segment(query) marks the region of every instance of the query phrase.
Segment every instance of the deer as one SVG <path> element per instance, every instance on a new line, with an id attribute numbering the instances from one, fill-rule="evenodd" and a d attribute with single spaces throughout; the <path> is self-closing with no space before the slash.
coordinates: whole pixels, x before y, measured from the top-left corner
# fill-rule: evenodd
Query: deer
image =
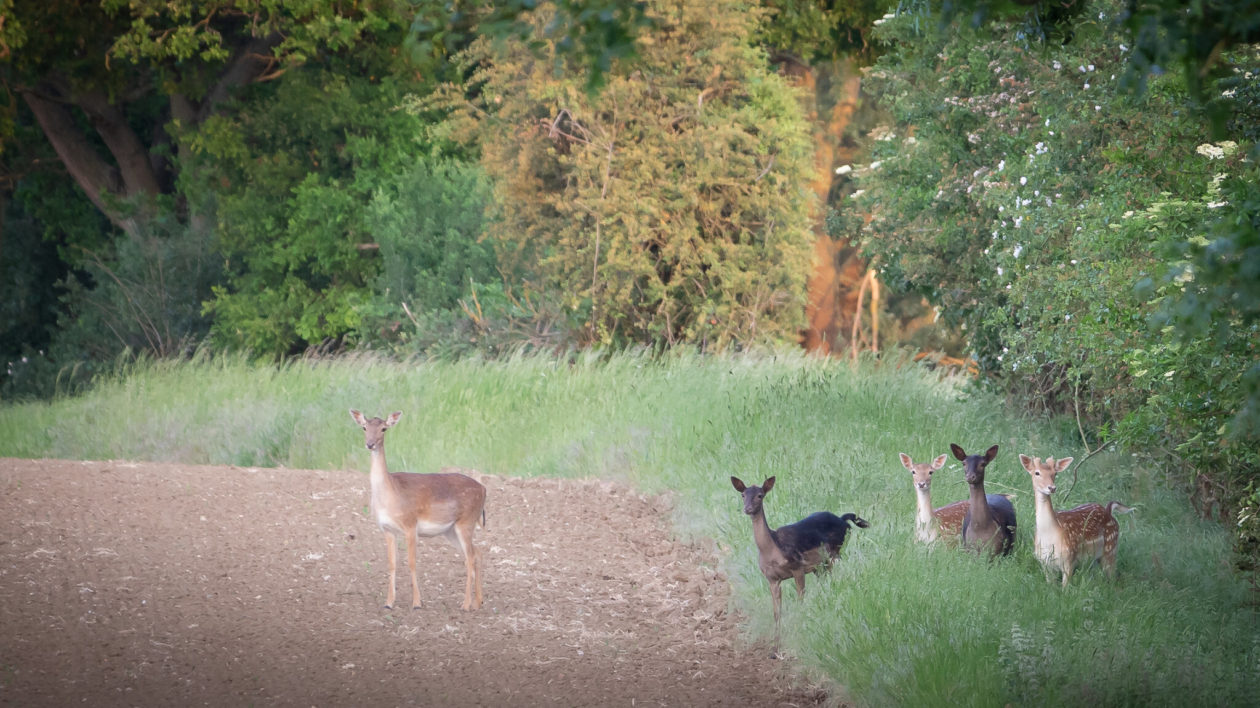
<path id="1" fill-rule="evenodd" d="M 983 455 L 968 455 L 959 445 L 951 443 L 950 448 L 956 459 L 963 462 L 965 479 L 969 486 L 969 506 L 963 521 L 961 537 L 963 546 L 982 553 L 987 551 L 991 558 L 1010 554 L 1014 544 L 1016 527 L 1016 515 L 1012 502 L 1004 495 L 985 493 L 984 482 L 987 465 L 996 457 L 998 446 L 993 444 Z"/>
<path id="2" fill-rule="evenodd" d="M 946 454 L 941 454 L 929 463 L 915 463 L 906 453 L 899 453 L 900 460 L 905 468 L 911 472 L 917 501 L 916 526 L 916 536 L 919 541 L 930 544 L 942 537 L 955 540 L 960 536 L 963 523 L 970 504 L 969 500 L 961 500 L 941 507 L 933 508 L 931 503 L 930 490 L 933 473 L 943 467 L 947 458 Z"/>
<path id="3" fill-rule="evenodd" d="M 1114 514 L 1132 512 L 1133 508 L 1113 500 L 1107 504 L 1087 503 L 1068 510 L 1055 511 L 1050 497 L 1056 490 L 1055 478 L 1072 463 L 1074 458 L 1066 457 L 1056 461 L 1052 456 L 1041 460 L 1021 454 L 1019 460 L 1031 478 L 1035 496 L 1035 525 L 1034 543 L 1035 555 L 1042 565 L 1048 582 L 1053 582 L 1053 575 L 1056 571 L 1062 575 L 1062 587 L 1067 587 L 1076 568 L 1083 563 L 1098 561 L 1109 578 L 1114 580 L 1116 573 L 1116 557 L 1120 529 Z"/>
<path id="4" fill-rule="evenodd" d="M 350 409 L 351 418 L 365 431 L 365 447 L 370 451 L 371 512 L 386 540 L 389 579 L 385 609 L 392 609 L 396 598 L 397 534 L 405 538 L 412 589 L 412 610 L 421 608 L 419 587 L 416 570 L 416 542 L 418 536 L 443 536 L 459 550 L 464 560 L 466 577 L 463 611 L 476 610 L 482 605 L 483 595 L 480 573 L 480 554 L 473 542 L 473 535 L 478 522 L 485 528 L 485 486 L 468 476 L 445 468 L 443 472 L 428 474 L 388 472 L 385 454 L 385 433 L 397 423 L 403 413 L 394 411 L 385 418 L 366 418 L 359 410 Z"/>
<path id="5" fill-rule="evenodd" d="M 781 581 L 794 578 L 798 599 L 803 598 L 806 574 L 821 569 L 828 568 L 837 556 L 851 526 L 868 529 L 870 523 L 851 512 L 839 516 L 827 511 L 816 512 L 799 521 L 771 530 L 766 519 L 763 506 L 764 497 L 774 487 L 775 477 L 771 476 L 760 485 L 748 485 L 733 475 L 730 480 L 737 492 L 742 494 L 744 512 L 752 519 L 754 540 L 757 547 L 759 568 L 770 584 L 775 626 L 775 642 L 777 647 L 780 631 L 781 605 Z"/>

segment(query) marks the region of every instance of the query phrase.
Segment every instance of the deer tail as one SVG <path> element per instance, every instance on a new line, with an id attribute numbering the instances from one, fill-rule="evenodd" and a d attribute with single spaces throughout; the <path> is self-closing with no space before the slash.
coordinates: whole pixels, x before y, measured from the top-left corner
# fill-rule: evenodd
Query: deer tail
<path id="1" fill-rule="evenodd" d="M 1128 506 L 1113 500 L 1108 503 L 1106 507 L 1108 514 L 1122 513 L 1128 513 L 1134 511 L 1134 507 Z"/>
<path id="2" fill-rule="evenodd" d="M 869 522 L 853 513 L 846 513 L 841 516 L 841 521 L 859 528 L 865 528 L 869 527 Z"/>

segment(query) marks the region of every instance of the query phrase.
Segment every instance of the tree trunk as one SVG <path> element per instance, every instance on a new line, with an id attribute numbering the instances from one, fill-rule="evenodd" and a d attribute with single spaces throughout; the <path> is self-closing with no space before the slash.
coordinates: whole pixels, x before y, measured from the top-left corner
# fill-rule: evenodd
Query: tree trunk
<path id="1" fill-rule="evenodd" d="M 807 327 L 801 334 L 801 343 L 807 350 L 828 353 L 845 345 L 845 333 L 850 330 L 854 318 L 858 289 L 868 266 L 857 254 L 857 249 L 845 241 L 834 240 L 826 233 L 825 222 L 826 206 L 833 196 L 835 167 L 850 162 L 857 152 L 856 146 L 846 145 L 842 139 L 860 107 L 860 78 L 857 68 L 850 61 L 838 61 L 827 66 L 815 67 L 789 63 L 783 68 L 812 99 L 809 116 L 814 129 L 815 163 L 815 178 L 811 186 L 818 198 L 820 209 L 815 226 L 814 269 L 808 281 Z"/>
<path id="2" fill-rule="evenodd" d="M 117 226 L 134 235 L 137 228 L 135 220 L 122 214 L 114 205 L 113 199 L 124 196 L 122 180 L 117 170 L 98 154 L 74 120 L 66 104 L 33 90 L 22 91 L 23 98 L 31 109 L 42 130 L 70 175 L 83 190 L 91 202 Z"/>

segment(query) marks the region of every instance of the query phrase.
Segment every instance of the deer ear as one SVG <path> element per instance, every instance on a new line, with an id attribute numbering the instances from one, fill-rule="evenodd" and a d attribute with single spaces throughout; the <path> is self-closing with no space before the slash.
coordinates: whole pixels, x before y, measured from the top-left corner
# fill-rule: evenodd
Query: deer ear
<path id="1" fill-rule="evenodd" d="M 775 481 L 775 477 L 771 476 L 762 484 L 762 488 L 763 494 L 767 493 L 771 490 L 774 485 Z"/>
<path id="2" fill-rule="evenodd" d="M 994 445 L 986 451 L 985 456 L 986 461 L 991 461 L 995 458 L 998 451 L 999 447 L 998 445 Z"/>
<path id="3" fill-rule="evenodd" d="M 965 461 L 966 457 L 965 451 L 957 444 L 951 443 L 950 445 L 950 449 L 955 458 L 960 461 Z"/>
<path id="4" fill-rule="evenodd" d="M 738 478 L 734 476 L 730 477 L 732 484 L 737 491 L 742 493 L 746 489 L 746 485 Z"/>
<path id="5" fill-rule="evenodd" d="M 393 427 L 398 421 L 402 415 L 402 411 L 395 411 L 389 415 L 385 421 L 385 427 L 388 428 Z"/>
<path id="6" fill-rule="evenodd" d="M 912 460 L 907 454 L 903 453 L 899 453 L 899 457 L 901 462 L 906 469 L 913 472 L 913 466 Z"/>
<path id="7" fill-rule="evenodd" d="M 1067 457 L 1060 460 L 1059 461 L 1056 466 L 1056 472 L 1061 472 L 1069 466 L 1073 462 L 1074 458 L 1072 457 Z"/>
<path id="8" fill-rule="evenodd" d="M 931 466 L 933 470 L 938 470 L 942 468 L 946 462 L 947 456 L 943 454 L 934 459 Z"/>
<path id="9" fill-rule="evenodd" d="M 354 409 L 350 409 L 350 414 L 353 421 L 361 427 L 366 426 L 366 421 L 360 411 Z"/>
<path id="10" fill-rule="evenodd" d="M 1035 465 L 1033 460 L 1024 454 L 1020 454 L 1018 457 L 1020 462 L 1024 469 L 1030 473 L 1036 472 Z"/>

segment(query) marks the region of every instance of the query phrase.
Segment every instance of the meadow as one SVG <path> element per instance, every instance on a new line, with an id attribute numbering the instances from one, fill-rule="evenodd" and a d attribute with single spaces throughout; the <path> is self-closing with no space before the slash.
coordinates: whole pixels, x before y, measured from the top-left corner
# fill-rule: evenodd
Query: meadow
<path id="1" fill-rule="evenodd" d="M 872 524 L 851 534 L 839 562 L 829 574 L 809 577 L 803 602 L 785 589 L 782 650 L 803 672 L 838 687 L 836 695 L 861 705 L 1245 705 L 1260 695 L 1260 628 L 1255 591 L 1232 571 L 1227 529 L 1197 517 L 1184 494 L 1134 452 L 1108 451 L 1061 475 L 1056 507 L 1117 499 L 1137 508 L 1120 519 L 1119 580 L 1110 583 L 1097 568 L 1078 573 L 1068 589 L 1047 582 L 1031 553 L 1034 514 L 1031 484 L 1016 455 L 1086 457 L 1073 424 L 1028 418 L 957 379 L 894 360 L 846 363 L 792 352 L 722 357 L 576 354 L 567 359 L 521 356 L 506 361 L 398 362 L 366 355 L 262 365 L 237 356 L 198 356 L 182 362 L 148 361 L 127 365 L 82 396 L 0 405 L 0 457 L 114 459 L 313 469 L 366 469 L 360 432 L 349 419 L 350 407 L 371 415 L 404 412 L 390 440 L 390 469 L 423 472 L 454 464 L 514 477 L 600 478 L 627 483 L 646 493 L 669 493 L 677 535 L 716 543 L 749 639 L 766 640 L 773 632 L 770 597 L 732 475 L 751 483 L 778 478 L 764 505 L 771 527 L 789 523 L 813 511 L 856 512 Z M 951 441 L 974 453 L 996 443 L 1001 449 L 987 471 L 987 491 L 1012 494 L 1020 520 L 1014 555 L 994 563 L 951 548 L 922 546 L 914 541 L 914 493 L 898 452 L 922 462 L 947 451 Z M 951 459 L 932 484 L 936 505 L 966 497 L 960 462 Z"/>

